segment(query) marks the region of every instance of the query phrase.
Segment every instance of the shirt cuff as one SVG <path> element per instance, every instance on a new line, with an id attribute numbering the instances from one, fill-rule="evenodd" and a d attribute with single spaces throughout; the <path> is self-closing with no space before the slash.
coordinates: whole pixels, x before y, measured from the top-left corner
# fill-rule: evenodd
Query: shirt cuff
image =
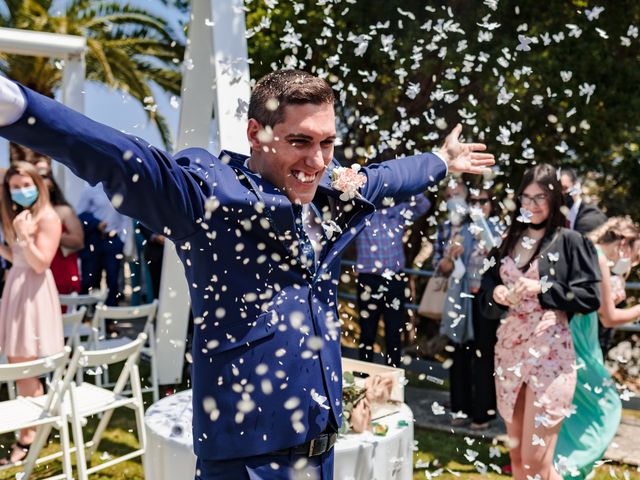
<path id="1" fill-rule="evenodd" d="M 26 100 L 18 85 L 5 77 L 0 76 L 0 127 L 11 125 L 20 119 L 26 108 Z"/>
<path id="2" fill-rule="evenodd" d="M 448 174 L 448 165 L 447 163 L 441 155 L 436 151 L 432 151 L 431 153 L 433 154 L 443 162 L 445 166 L 446 171 L 445 176 L 449 175 Z"/>

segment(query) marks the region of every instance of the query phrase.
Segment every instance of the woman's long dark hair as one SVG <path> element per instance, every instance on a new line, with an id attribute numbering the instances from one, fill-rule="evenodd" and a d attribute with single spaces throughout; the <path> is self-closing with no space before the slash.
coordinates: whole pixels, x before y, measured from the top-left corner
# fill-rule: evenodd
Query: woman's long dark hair
<path id="1" fill-rule="evenodd" d="M 552 165 L 542 163 L 526 170 L 524 174 L 516 196 L 516 209 L 512 212 L 510 225 L 505 238 L 500 248 L 500 256 L 501 258 L 511 253 L 528 228 L 528 224 L 515 220 L 520 214 L 521 203 L 519 199 L 525 189 L 533 183 L 537 183 L 547 196 L 549 210 L 549 214 L 545 222 L 545 227 L 546 233 L 554 231 L 559 227 L 563 227 L 566 222 L 566 217 L 561 208 L 564 204 L 561 185 L 558 179 L 556 170 Z"/>
<path id="2" fill-rule="evenodd" d="M 50 201 L 53 206 L 70 206 L 63 193 L 61 189 L 55 180 L 51 172 L 46 173 L 48 174 L 42 175 L 44 179 L 49 182 L 47 186 L 49 191 Z"/>

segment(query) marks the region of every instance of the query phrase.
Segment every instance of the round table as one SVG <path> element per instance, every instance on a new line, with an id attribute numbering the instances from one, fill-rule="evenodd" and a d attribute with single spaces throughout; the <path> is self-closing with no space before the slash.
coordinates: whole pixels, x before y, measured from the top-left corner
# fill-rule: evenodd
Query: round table
<path id="1" fill-rule="evenodd" d="M 389 426 L 387 436 L 376 436 L 369 432 L 340 436 L 335 446 L 335 457 L 334 476 L 336 480 L 411 480 L 413 475 L 413 415 L 407 404 L 401 404 L 399 412 L 380 419 L 376 422 Z M 192 418 L 191 391 L 187 390 L 162 399 L 151 406 L 145 414 L 145 427 L 147 439 L 147 450 L 143 461 L 146 480 L 168 480 L 193 478 L 195 470 L 196 458 L 192 451 L 193 443 L 191 426 Z"/>

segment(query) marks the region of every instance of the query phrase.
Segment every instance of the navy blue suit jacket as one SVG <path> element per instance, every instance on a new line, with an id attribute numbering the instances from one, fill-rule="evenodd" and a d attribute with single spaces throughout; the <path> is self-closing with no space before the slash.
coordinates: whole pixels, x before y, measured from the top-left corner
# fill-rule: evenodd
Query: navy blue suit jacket
<path id="1" fill-rule="evenodd" d="M 244 166 L 245 156 L 223 151 L 218 158 L 202 148 L 191 148 L 171 155 L 139 139 L 93 121 L 58 103 L 23 87 L 28 107 L 19 122 L 0 129 L 1 136 L 50 156 L 68 166 L 75 174 L 93 184 L 102 182 L 109 197 L 117 196 L 120 213 L 138 219 L 152 231 L 166 234 L 176 245 L 188 279 L 195 325 L 193 348 L 193 436 L 196 455 L 209 460 L 234 458 L 260 454 L 301 444 L 319 435 L 329 424 L 338 427 L 341 422 L 341 384 L 340 324 L 337 312 L 337 292 L 341 254 L 385 197 L 406 200 L 442 179 L 447 172 L 443 161 L 429 153 L 372 165 L 361 170 L 368 177 L 359 197 L 347 202 L 339 200 L 340 192 L 331 188 L 329 174 L 325 173 L 313 202 L 343 230 L 326 243 L 315 275 L 297 261 L 294 219 L 290 200 L 274 186 Z"/>

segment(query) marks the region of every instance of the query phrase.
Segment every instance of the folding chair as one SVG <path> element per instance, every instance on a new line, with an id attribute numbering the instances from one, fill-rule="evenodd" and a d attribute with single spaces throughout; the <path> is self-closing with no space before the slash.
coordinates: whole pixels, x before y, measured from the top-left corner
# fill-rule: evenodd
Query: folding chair
<path id="1" fill-rule="evenodd" d="M 72 312 L 77 311 L 81 306 L 90 307 L 100 304 L 104 304 L 109 292 L 108 288 L 103 290 L 97 290 L 87 294 L 79 294 L 75 293 L 67 294 L 59 294 L 59 299 L 61 306 L 65 306 Z"/>
<path id="2" fill-rule="evenodd" d="M 73 348 L 74 347 L 80 346 L 80 329 L 87 310 L 86 306 L 83 306 L 79 309 L 62 315 L 64 332 L 65 338 L 67 338 L 66 345 Z"/>
<path id="3" fill-rule="evenodd" d="M 75 293 L 69 294 L 59 294 L 59 299 L 61 306 L 67 306 L 67 313 L 72 313 L 77 312 L 80 308 L 85 307 L 85 312 L 95 309 L 95 307 L 104 303 L 108 295 L 109 289 L 97 290 L 87 294 L 79 294 Z M 91 337 L 91 326 L 81 323 L 76 333 L 76 339 L 83 337 Z M 64 337 L 66 338 L 70 337 L 70 332 L 67 326 L 64 330 Z M 79 342 L 74 345 L 79 345 Z"/>
<path id="4" fill-rule="evenodd" d="M 41 376 L 47 374 L 54 373 L 47 394 L 37 398 L 21 397 L 11 400 L 0 402 L 0 433 L 14 432 L 26 428 L 37 427 L 36 436 L 27 456 L 24 460 L 10 465 L 0 466 L 0 471 L 24 465 L 24 475 L 15 477 L 28 480 L 35 465 L 49 461 L 62 455 L 63 473 L 49 478 L 72 480 L 72 470 L 70 458 L 70 441 L 67 420 L 66 406 L 57 400 L 64 394 L 62 376 L 71 352 L 70 347 L 65 347 L 64 351 L 55 355 L 33 361 L 19 363 L 0 365 L 0 382 L 12 381 Z M 50 431 L 54 427 L 60 430 L 61 452 L 38 459 L 38 456 L 48 438 Z"/>
<path id="5" fill-rule="evenodd" d="M 159 391 L 157 367 L 157 360 L 155 355 L 156 347 L 154 321 L 159 301 L 155 299 L 152 303 L 137 306 L 125 307 L 109 307 L 102 305 L 97 306 L 92 322 L 92 340 L 88 345 L 90 350 L 113 348 L 131 342 L 131 338 L 124 336 L 113 338 L 105 338 L 104 332 L 107 320 L 116 320 L 120 322 L 124 320 L 133 320 L 145 318 L 143 332 L 147 335 L 148 345 L 143 346 L 141 354 L 149 358 L 151 370 L 151 386 L 144 388 L 143 392 L 153 392 L 153 402 L 159 401 Z M 108 386 L 114 384 L 109 384 L 108 369 L 104 367 L 102 379 L 96 375 L 96 384 Z"/>
<path id="6" fill-rule="evenodd" d="M 8 397 L 12 400 L 16 398 L 16 389 L 15 385 L 13 381 L 6 381 L 8 393 Z M 0 355 L 0 365 L 8 363 L 8 359 L 4 355 Z M 2 383 L 4 382 L 0 382 L 0 384 Z"/>
<path id="7" fill-rule="evenodd" d="M 101 350 L 87 351 L 82 347 L 77 348 L 67 370 L 62 388 L 68 387 L 68 421 L 71 423 L 77 460 L 77 473 L 79 480 L 87 480 L 89 475 L 127 460 L 144 455 L 146 447 L 146 435 L 144 425 L 144 409 L 138 363 L 141 350 L 147 339 L 146 334 L 140 333 L 137 338 L 124 345 L 113 348 Z M 87 461 L 97 449 L 115 408 L 126 407 L 134 410 L 138 433 L 139 449 L 95 466 L 87 468 Z M 126 361 L 112 391 L 86 382 L 77 385 L 73 380 L 78 368 L 96 368 L 106 365 L 111 365 Z M 102 415 L 92 439 L 88 442 L 84 441 L 82 426 L 86 422 L 86 418 L 98 414 Z M 131 384 L 130 395 L 126 395 L 124 389 L 127 383 Z"/>

